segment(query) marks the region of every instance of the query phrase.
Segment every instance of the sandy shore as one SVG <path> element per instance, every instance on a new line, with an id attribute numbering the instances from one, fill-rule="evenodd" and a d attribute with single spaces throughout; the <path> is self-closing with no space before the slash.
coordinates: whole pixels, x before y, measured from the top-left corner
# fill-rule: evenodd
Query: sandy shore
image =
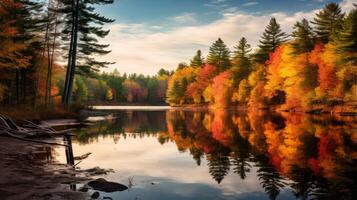
<path id="1" fill-rule="evenodd" d="M 16 140 L 11 138 L 4 137 L 0 137 L 0 199 L 19 200 L 37 200 L 48 199 L 55 200 L 74 199 L 78 200 L 83 199 L 88 199 L 88 194 L 86 193 L 71 191 L 69 183 L 77 183 L 85 180 L 85 178 L 76 177 L 71 171 L 67 165 L 55 163 L 49 159 L 50 155 L 48 154 L 49 146 Z"/>

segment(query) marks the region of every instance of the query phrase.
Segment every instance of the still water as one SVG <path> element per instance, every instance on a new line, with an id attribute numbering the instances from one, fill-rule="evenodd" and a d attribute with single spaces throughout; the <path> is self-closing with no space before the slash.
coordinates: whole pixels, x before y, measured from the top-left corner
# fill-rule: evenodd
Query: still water
<path id="1" fill-rule="evenodd" d="M 76 129 L 77 137 L 73 139 L 73 150 L 75 155 L 81 155 L 89 152 L 93 153 L 79 164 L 82 169 L 96 167 L 115 169 L 115 173 L 109 173 L 101 178 L 131 186 L 129 190 L 120 192 L 106 193 L 101 192 L 101 197 L 124 200 L 161 200 L 192 199 L 196 200 L 233 199 L 356 199 L 357 177 L 356 171 L 357 145 L 356 119 L 349 118 L 316 117 L 301 115 L 250 113 L 244 114 L 229 110 L 203 111 L 153 110 L 118 110 L 113 112 L 113 119 L 97 122 L 91 126 Z M 63 152 L 59 151 L 56 159 L 63 159 Z"/>

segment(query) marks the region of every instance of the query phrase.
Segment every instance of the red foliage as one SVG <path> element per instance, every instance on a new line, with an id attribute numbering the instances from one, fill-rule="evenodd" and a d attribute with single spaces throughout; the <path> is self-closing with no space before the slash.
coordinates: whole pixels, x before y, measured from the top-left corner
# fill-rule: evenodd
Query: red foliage
<path id="1" fill-rule="evenodd" d="M 229 95 L 230 95 L 230 92 L 231 88 L 233 82 L 231 77 L 232 77 L 231 73 L 229 71 L 225 71 L 221 73 L 213 79 L 212 91 L 215 91 L 214 100 L 216 108 L 217 107 L 224 107 L 228 106 L 230 102 L 228 101 L 231 99 Z"/>
<path id="2" fill-rule="evenodd" d="M 325 48 L 323 44 L 319 43 L 317 45 L 316 43 L 314 50 L 311 52 L 310 57 L 310 62 L 317 65 L 318 67 L 318 74 L 319 84 L 320 88 L 324 91 L 326 91 L 330 90 L 334 88 L 337 82 L 337 80 L 335 72 L 335 67 L 332 63 L 327 63 L 325 60 L 328 55 L 324 55 Z"/>
<path id="3" fill-rule="evenodd" d="M 208 85 L 212 82 L 212 78 L 216 75 L 217 69 L 214 65 L 206 64 L 200 70 L 198 73 L 196 80 L 196 81 L 188 85 L 186 92 L 188 96 L 192 98 L 196 103 L 199 103 L 201 101 L 201 97 L 203 92 Z"/>

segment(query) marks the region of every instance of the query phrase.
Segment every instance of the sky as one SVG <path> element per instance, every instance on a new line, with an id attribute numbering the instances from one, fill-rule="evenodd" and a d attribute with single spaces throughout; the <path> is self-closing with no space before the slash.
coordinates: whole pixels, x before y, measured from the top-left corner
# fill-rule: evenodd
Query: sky
<path id="1" fill-rule="evenodd" d="M 117 21 L 105 27 L 110 30 L 110 34 L 100 42 L 110 44 L 111 53 L 98 59 L 116 63 L 103 70 L 109 72 L 116 69 L 121 73 L 139 73 L 147 75 L 155 75 L 160 68 L 171 70 L 177 69 L 178 63 L 183 62 L 188 63 L 198 49 L 206 56 L 212 43 L 220 37 L 232 51 L 241 37 L 246 37 L 249 43 L 254 47 L 259 43 L 259 39 L 271 17 L 275 17 L 285 32 L 291 33 L 293 24 L 302 18 L 313 19 L 315 13 L 327 3 L 332 2 L 339 3 L 345 12 L 352 10 L 354 0 L 338 0 L 334 1 L 322 0 L 114 0 L 113 4 L 96 7 L 99 13 Z"/>

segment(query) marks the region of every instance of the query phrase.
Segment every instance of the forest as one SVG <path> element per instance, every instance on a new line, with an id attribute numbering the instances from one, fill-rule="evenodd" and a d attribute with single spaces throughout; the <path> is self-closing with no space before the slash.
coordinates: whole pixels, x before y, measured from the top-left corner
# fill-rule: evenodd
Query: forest
<path id="1" fill-rule="evenodd" d="M 260 38 L 258 48 L 254 50 L 243 36 L 232 51 L 227 47 L 221 38 L 213 42 L 205 59 L 199 49 L 188 65 L 181 65 L 169 79 L 167 93 L 167 102 L 172 106 L 193 105 L 209 105 L 216 108 L 223 108 L 234 105 L 238 105 L 244 108 L 276 108 L 280 110 L 314 112 L 318 113 L 326 111 L 326 108 L 341 109 L 341 105 L 355 105 L 357 98 L 357 12 L 356 4 L 349 13 L 343 13 L 339 5 L 335 3 L 330 3 L 317 13 L 312 21 L 304 19 L 295 23 L 292 34 L 284 33 L 275 18 L 271 18 Z"/>
<path id="2" fill-rule="evenodd" d="M 154 76 L 148 76 L 133 74 L 121 74 L 116 70 L 110 73 L 100 71 L 114 63 L 98 61 L 96 57 L 110 53 L 109 44 L 100 44 L 99 39 L 107 36 L 110 30 L 104 30 L 103 26 L 114 21 L 96 13 L 94 7 L 98 5 L 113 4 L 113 0 L 80 1 L 60 0 L 41 1 L 29 0 L 3 0 L 0 5 L 0 19 L 1 23 L 0 48 L 0 101 L 2 105 L 23 105 L 34 108 L 56 106 L 72 104 L 119 103 L 165 104 L 165 95 L 167 80 L 171 72 L 162 69 Z"/>
<path id="3" fill-rule="evenodd" d="M 271 18 L 262 34 L 257 48 L 253 49 L 247 40 L 242 36 L 232 52 L 220 38 L 212 44 L 205 59 L 200 49 L 188 64 L 180 63 L 175 72 L 162 69 L 154 76 L 120 74 L 117 70 L 109 73 L 102 70 L 115 63 L 108 61 L 98 61 L 98 57 L 110 53 L 109 44 L 102 44 L 99 40 L 109 35 L 109 30 L 105 30 L 104 25 L 115 22 L 95 12 L 95 6 L 112 4 L 113 0 L 78 1 L 62 0 L 51 0 L 47 2 L 31 0 L 2 0 L 0 7 L 0 105 L 24 105 L 35 108 L 75 104 L 118 103 L 162 104 L 167 103 L 172 106 L 202 105 L 223 108 L 237 105 L 243 108 L 277 108 L 281 110 L 315 112 L 320 113 L 327 109 L 339 110 L 344 109 L 351 110 L 357 99 L 357 7 L 345 14 L 337 3 L 329 3 L 317 13 L 312 21 L 304 19 L 295 23 L 292 34 L 285 33 L 275 18 Z"/>

